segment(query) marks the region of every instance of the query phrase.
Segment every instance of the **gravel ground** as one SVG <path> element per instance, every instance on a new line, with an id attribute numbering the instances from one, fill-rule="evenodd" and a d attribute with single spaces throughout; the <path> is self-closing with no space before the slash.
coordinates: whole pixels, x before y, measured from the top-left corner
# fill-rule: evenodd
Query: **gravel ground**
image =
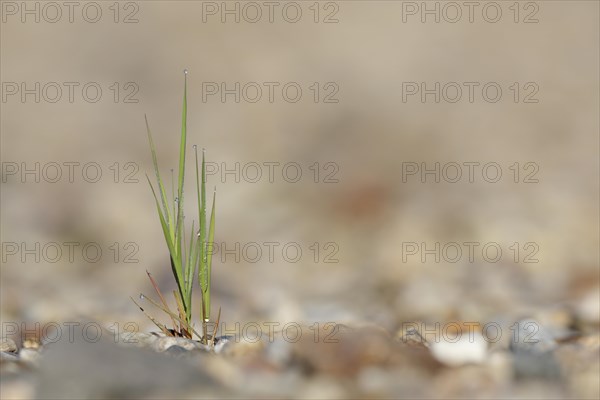
<path id="1" fill-rule="evenodd" d="M 3 85 L 0 114 L 2 171 L 0 231 L 3 239 L 0 279 L 0 398 L 600 398 L 599 155 L 599 5 L 594 1 L 519 2 L 518 16 L 512 2 L 497 2 L 502 15 L 497 23 L 483 17 L 484 1 L 476 7 L 470 23 L 465 6 L 460 21 L 448 23 L 454 2 L 425 2 L 442 13 L 438 24 L 431 15 L 421 22 L 421 2 L 379 1 L 301 2 L 302 20 L 291 24 L 276 9 L 274 22 L 221 19 L 221 2 L 122 2 L 117 16 L 111 2 L 99 2 L 102 20 L 91 24 L 76 8 L 72 24 L 64 7 L 61 20 L 52 24 L 53 7 L 34 2 L 2 2 L 0 66 Z M 145 271 L 150 271 L 165 294 L 175 289 L 155 207 L 144 174 L 153 171 L 143 117 L 148 115 L 164 174 L 177 167 L 183 70 L 188 68 L 188 144 L 205 148 L 210 167 L 209 188 L 217 187 L 216 252 L 213 269 L 213 313 L 223 310 L 214 350 L 185 339 L 163 338 L 129 298 L 153 293 Z M 293 103 L 279 90 L 287 84 L 302 88 L 303 98 Z M 502 99 L 493 103 L 480 92 L 485 85 L 502 88 Z M 433 95 L 408 95 L 423 83 L 428 90 L 440 83 L 439 103 Z M 102 98 L 94 103 L 80 91 L 85 85 L 102 88 Z M 22 4 L 40 8 L 40 21 L 21 13 Z M 233 88 L 240 81 L 239 98 L 210 91 Z M 278 84 L 272 103 L 266 94 L 269 81 Z M 463 89 L 462 99 L 452 103 L 454 83 Z M 229 7 L 254 11 L 247 3 L 227 2 Z M 476 82 L 473 102 L 467 98 L 468 82 Z M 251 101 L 256 85 L 264 89 L 261 100 Z M 61 98 L 54 102 L 54 81 L 64 90 Z M 147 310 L 164 323 L 169 320 L 151 307 Z M 73 102 L 68 98 L 68 82 L 75 82 Z M 187 200 L 189 219 L 195 214 L 192 201 Z M 56 163 L 61 167 L 61 179 L 55 179 Z"/>

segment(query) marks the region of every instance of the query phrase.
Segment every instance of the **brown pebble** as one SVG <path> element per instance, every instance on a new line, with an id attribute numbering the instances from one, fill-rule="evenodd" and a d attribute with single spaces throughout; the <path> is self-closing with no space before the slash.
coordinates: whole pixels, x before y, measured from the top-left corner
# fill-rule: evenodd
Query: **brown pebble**
<path id="1" fill-rule="evenodd" d="M 10 353 L 14 353 L 18 352 L 18 349 L 16 344 L 12 339 L 8 338 L 2 338 L 0 341 L 0 351 L 3 352 Z"/>
<path id="2" fill-rule="evenodd" d="M 40 341 L 36 338 L 28 338 L 23 341 L 23 348 L 31 349 L 36 350 L 40 348 L 41 346 Z"/>

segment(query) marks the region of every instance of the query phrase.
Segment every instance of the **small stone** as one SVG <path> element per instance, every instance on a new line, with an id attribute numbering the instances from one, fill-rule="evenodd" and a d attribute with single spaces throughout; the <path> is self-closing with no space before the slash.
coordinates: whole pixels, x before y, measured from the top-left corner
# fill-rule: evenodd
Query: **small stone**
<path id="1" fill-rule="evenodd" d="M 38 365 L 40 358 L 40 353 L 36 350 L 28 348 L 22 348 L 20 352 L 19 351 L 19 356 L 20 360 L 31 365 L 36 366 Z"/>
<path id="2" fill-rule="evenodd" d="M 190 352 L 184 348 L 178 345 L 173 345 L 168 348 L 168 349 L 164 351 L 164 355 L 165 354 L 172 356 L 176 358 L 182 358 L 190 355 Z"/>
<path id="3" fill-rule="evenodd" d="M 542 354 L 555 349 L 557 347 L 557 343 L 551 334 L 536 320 L 529 318 L 518 320 L 517 325 L 517 329 L 512 332 L 509 348 L 514 354 L 523 353 Z"/>
<path id="4" fill-rule="evenodd" d="M 446 323 L 442 329 L 438 326 L 434 329 L 428 329 L 426 325 L 420 322 L 408 323 L 403 324 L 402 328 L 396 337 L 404 344 L 411 347 L 424 349 L 428 348 L 434 358 L 439 362 L 447 366 L 454 367 L 469 364 L 478 364 L 482 363 L 487 359 L 488 351 L 488 344 L 482 333 L 480 323 L 471 322 L 461 322 L 459 321 Z"/>
<path id="5" fill-rule="evenodd" d="M 218 398 L 231 398 L 233 395 L 217 384 L 209 374 L 203 364 L 199 363 L 192 368 L 192 364 L 186 360 L 177 359 L 133 346 L 117 346 L 111 338 L 103 338 L 93 343 L 82 337 L 81 330 L 73 336 L 73 341 L 66 335 L 48 347 L 40 361 L 39 372 L 33 377 L 36 381 L 36 392 L 34 398 L 56 399 L 60 398 L 83 399 L 114 398 L 187 398 L 198 397 L 197 393 L 202 393 L 205 397 Z"/>
<path id="6" fill-rule="evenodd" d="M 223 337 L 218 337 L 216 338 L 216 342 L 214 346 L 214 352 L 218 354 L 220 353 L 233 342 L 234 338 L 233 336 L 221 336 Z"/>
<path id="7" fill-rule="evenodd" d="M 23 341 L 23 347 L 26 348 L 36 350 L 40 349 L 41 345 L 39 339 L 35 338 L 28 338 Z"/>
<path id="8" fill-rule="evenodd" d="M 16 344 L 12 339 L 8 338 L 2 338 L 0 341 L 0 350 L 1 352 L 12 353 L 17 353 L 18 349 Z"/>
<path id="9" fill-rule="evenodd" d="M 189 339 L 178 337 L 163 337 L 158 339 L 152 343 L 152 347 L 155 351 L 159 352 L 163 352 L 167 350 L 173 346 L 178 346 L 184 349 L 189 351 L 196 350 L 208 350 L 208 346 L 203 345 L 196 341 Z"/>
<path id="10" fill-rule="evenodd" d="M 439 339 L 430 344 L 430 349 L 434 357 L 443 364 L 454 367 L 469 364 L 479 364 L 485 361 L 487 357 L 487 343 L 483 336 L 477 331 L 472 334 L 464 334 L 459 337 L 453 338 L 448 338 L 443 335 Z"/>
<path id="11" fill-rule="evenodd" d="M 554 351 L 557 347 L 557 343 L 547 330 L 535 320 L 528 318 L 517 321 L 517 328 L 513 333 L 509 347 L 513 355 L 513 365 L 515 374 L 517 378 L 538 378 L 550 380 L 555 380 L 561 377 L 561 372 L 560 367 L 554 355 Z"/>
<path id="12" fill-rule="evenodd" d="M 16 355 L 12 353 L 2 352 L 0 352 L 0 361 L 5 362 L 14 362 L 19 361 L 19 357 Z"/>

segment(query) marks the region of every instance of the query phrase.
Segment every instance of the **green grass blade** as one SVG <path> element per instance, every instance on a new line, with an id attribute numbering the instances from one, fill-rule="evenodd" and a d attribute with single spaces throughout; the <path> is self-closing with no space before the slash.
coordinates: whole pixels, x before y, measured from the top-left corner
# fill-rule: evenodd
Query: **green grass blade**
<path id="1" fill-rule="evenodd" d="M 202 209 L 200 213 L 199 218 L 201 218 L 202 226 L 201 224 L 202 236 L 205 240 L 206 230 L 206 182 L 205 159 L 205 151 L 203 148 L 202 153 L 202 159 L 201 182 L 201 201 Z M 204 252 L 204 259 L 206 259 L 206 256 Z"/>
<path id="2" fill-rule="evenodd" d="M 187 300 L 191 310 L 191 297 L 196 266 L 197 260 L 197 247 L 196 242 L 197 236 L 194 231 L 194 221 L 192 221 L 190 240 L 189 251 L 188 256 L 186 259 L 187 264 L 186 269 L 186 293 L 189 295 Z"/>
<path id="3" fill-rule="evenodd" d="M 146 176 L 154 197 L 161 225 L 163 232 L 169 251 L 171 255 L 171 259 L 173 272 L 179 286 L 183 282 L 182 277 L 181 264 L 177 262 L 179 260 L 173 258 L 174 251 L 174 244 L 171 237 L 168 225 L 166 221 L 163 213 L 161 209 L 159 201 L 154 188 L 150 181 L 149 177 Z"/>
<path id="4" fill-rule="evenodd" d="M 130 295 L 130 298 L 135 305 L 145 314 L 148 319 L 152 322 L 167 336 L 171 336 L 170 332 L 169 331 L 166 327 L 151 316 L 147 313 L 146 312 L 143 307 L 141 307 Z"/>
<path id="5" fill-rule="evenodd" d="M 180 199 L 183 195 L 184 178 L 186 145 L 187 129 L 187 70 L 185 71 L 184 82 L 183 109 L 182 114 L 182 125 L 180 146 L 179 165 L 178 195 Z"/>
<path id="6" fill-rule="evenodd" d="M 158 163 L 155 146 L 152 137 L 151 132 L 148 121 L 145 115 L 145 119 L 146 125 L 148 138 L 151 150 L 153 164 L 157 181 L 159 187 L 162 207 L 166 216 L 166 220 L 169 225 L 171 224 L 172 220 L 167 203 L 167 199 L 166 194 L 162 180 L 160 176 L 159 168 Z"/>
<path id="7" fill-rule="evenodd" d="M 155 301 L 151 298 L 142 294 L 143 298 L 148 301 L 154 306 L 158 308 L 164 312 L 171 317 L 177 320 L 191 332 L 195 334 L 200 338 L 202 337 L 199 333 L 194 330 L 192 326 L 188 322 L 183 320 L 177 315 L 164 307 Z"/>
<path id="8" fill-rule="evenodd" d="M 206 304 L 206 318 L 210 318 L 210 293 L 211 281 L 212 259 L 212 255 L 214 247 L 215 217 L 216 190 L 213 193 L 213 200 L 210 221 L 207 243 L 205 249 L 206 259 L 207 281 L 207 285 L 205 293 L 205 299 L 203 299 L 203 304 Z"/>
<path id="9" fill-rule="evenodd" d="M 171 175 L 171 195 L 172 195 L 171 199 L 173 199 L 172 204 L 172 215 L 175 219 L 177 215 L 177 211 L 176 207 L 177 203 L 178 202 L 174 201 L 176 199 L 175 184 L 174 169 L 172 168 L 170 169 Z M 173 239 L 175 236 L 175 223 L 172 223 L 170 227 L 171 227 L 171 232 Z"/>
<path id="10" fill-rule="evenodd" d="M 209 275 L 208 268 L 206 263 L 207 259 L 206 232 L 206 185 L 205 162 L 205 152 L 203 148 L 201 173 L 200 196 L 198 203 L 199 205 L 199 210 L 200 228 L 199 239 L 201 243 L 201 249 L 199 267 L 199 280 L 202 291 L 203 307 L 204 308 L 203 312 L 204 318 L 209 319 L 210 310 L 206 300 L 208 296 L 209 288 Z"/>
<path id="11" fill-rule="evenodd" d="M 183 110 L 182 113 L 182 124 L 180 145 L 179 160 L 178 182 L 177 189 L 178 196 L 177 209 L 177 219 L 176 234 L 178 251 L 182 254 L 184 244 L 181 239 L 183 235 L 183 217 L 184 195 L 185 162 L 186 150 L 187 128 L 187 71 L 185 71 L 184 80 Z"/>

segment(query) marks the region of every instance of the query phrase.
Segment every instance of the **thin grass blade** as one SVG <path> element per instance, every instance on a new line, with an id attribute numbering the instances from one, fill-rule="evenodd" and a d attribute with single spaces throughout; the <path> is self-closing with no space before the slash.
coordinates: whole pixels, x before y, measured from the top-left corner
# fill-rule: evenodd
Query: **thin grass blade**
<path id="1" fill-rule="evenodd" d="M 150 271 L 146 271 L 150 281 L 155 290 L 159 297 L 163 305 L 166 309 L 169 309 L 168 305 L 159 288 L 156 282 L 152 276 L 149 272 Z M 173 325 L 174 326 L 176 326 L 175 320 L 171 317 Z"/>
<path id="2" fill-rule="evenodd" d="M 169 208 L 167 205 L 167 198 L 163 183 L 160 175 L 158 163 L 155 146 L 154 144 L 146 115 L 145 116 L 145 121 L 147 129 L 147 133 L 151 151 L 153 164 L 158 185 L 161 199 L 162 208 L 166 217 L 167 224 L 170 225 L 172 224 L 172 218 L 170 214 Z"/>
<path id="3" fill-rule="evenodd" d="M 211 283 L 212 261 L 212 255 L 214 247 L 215 221 L 216 188 L 213 194 L 213 199 L 211 213 L 208 236 L 207 242 L 205 248 L 206 260 L 205 264 L 207 273 L 207 282 L 205 294 L 206 298 L 202 301 L 206 304 L 207 313 L 206 311 L 207 316 L 206 317 L 210 319 L 210 293 Z"/>
<path id="4" fill-rule="evenodd" d="M 194 230 L 194 221 L 192 221 L 191 231 L 190 238 L 190 244 L 188 256 L 186 260 L 187 261 L 186 272 L 186 292 L 189 297 L 187 303 L 191 305 L 191 298 L 194 278 L 197 262 L 197 251 L 198 253 L 197 244 L 197 236 Z"/>
<path id="5" fill-rule="evenodd" d="M 145 315 L 152 322 L 166 335 L 168 336 L 172 336 L 168 329 L 162 324 L 157 321 L 147 313 L 145 312 L 144 308 L 142 308 L 130 295 L 130 298 L 136 305 Z"/>
<path id="6" fill-rule="evenodd" d="M 192 332 L 198 336 L 198 338 L 202 338 L 201 337 L 193 328 L 188 322 L 181 318 L 180 317 L 169 310 L 166 309 L 149 297 L 145 296 L 144 295 L 144 299 L 148 300 L 151 304 L 166 313 L 173 318 L 174 318 L 187 329 Z"/>
<path id="7" fill-rule="evenodd" d="M 219 309 L 215 325 L 212 335 L 211 340 L 212 341 L 211 346 L 214 347 L 215 339 L 216 339 L 216 335 L 220 321 L 221 313 L 221 307 L 219 307 Z"/>
<path id="8" fill-rule="evenodd" d="M 171 257 L 172 269 L 178 284 L 178 285 L 183 282 L 183 279 L 181 269 L 181 263 L 177 264 L 177 259 L 174 259 L 172 255 L 175 254 L 174 244 L 172 240 L 167 222 L 166 222 L 153 186 L 150 181 L 148 176 L 146 175 L 153 194 L 155 199 L 157 209 L 159 216 L 160 221 L 163 232 Z"/>
<path id="9" fill-rule="evenodd" d="M 183 110 L 182 113 L 182 124 L 180 144 L 178 180 L 177 191 L 177 212 L 176 235 L 175 243 L 177 244 L 178 254 L 183 254 L 183 248 L 185 243 L 182 241 L 183 233 L 183 218 L 184 196 L 185 165 L 187 130 L 187 71 L 185 71 L 184 80 Z"/>

